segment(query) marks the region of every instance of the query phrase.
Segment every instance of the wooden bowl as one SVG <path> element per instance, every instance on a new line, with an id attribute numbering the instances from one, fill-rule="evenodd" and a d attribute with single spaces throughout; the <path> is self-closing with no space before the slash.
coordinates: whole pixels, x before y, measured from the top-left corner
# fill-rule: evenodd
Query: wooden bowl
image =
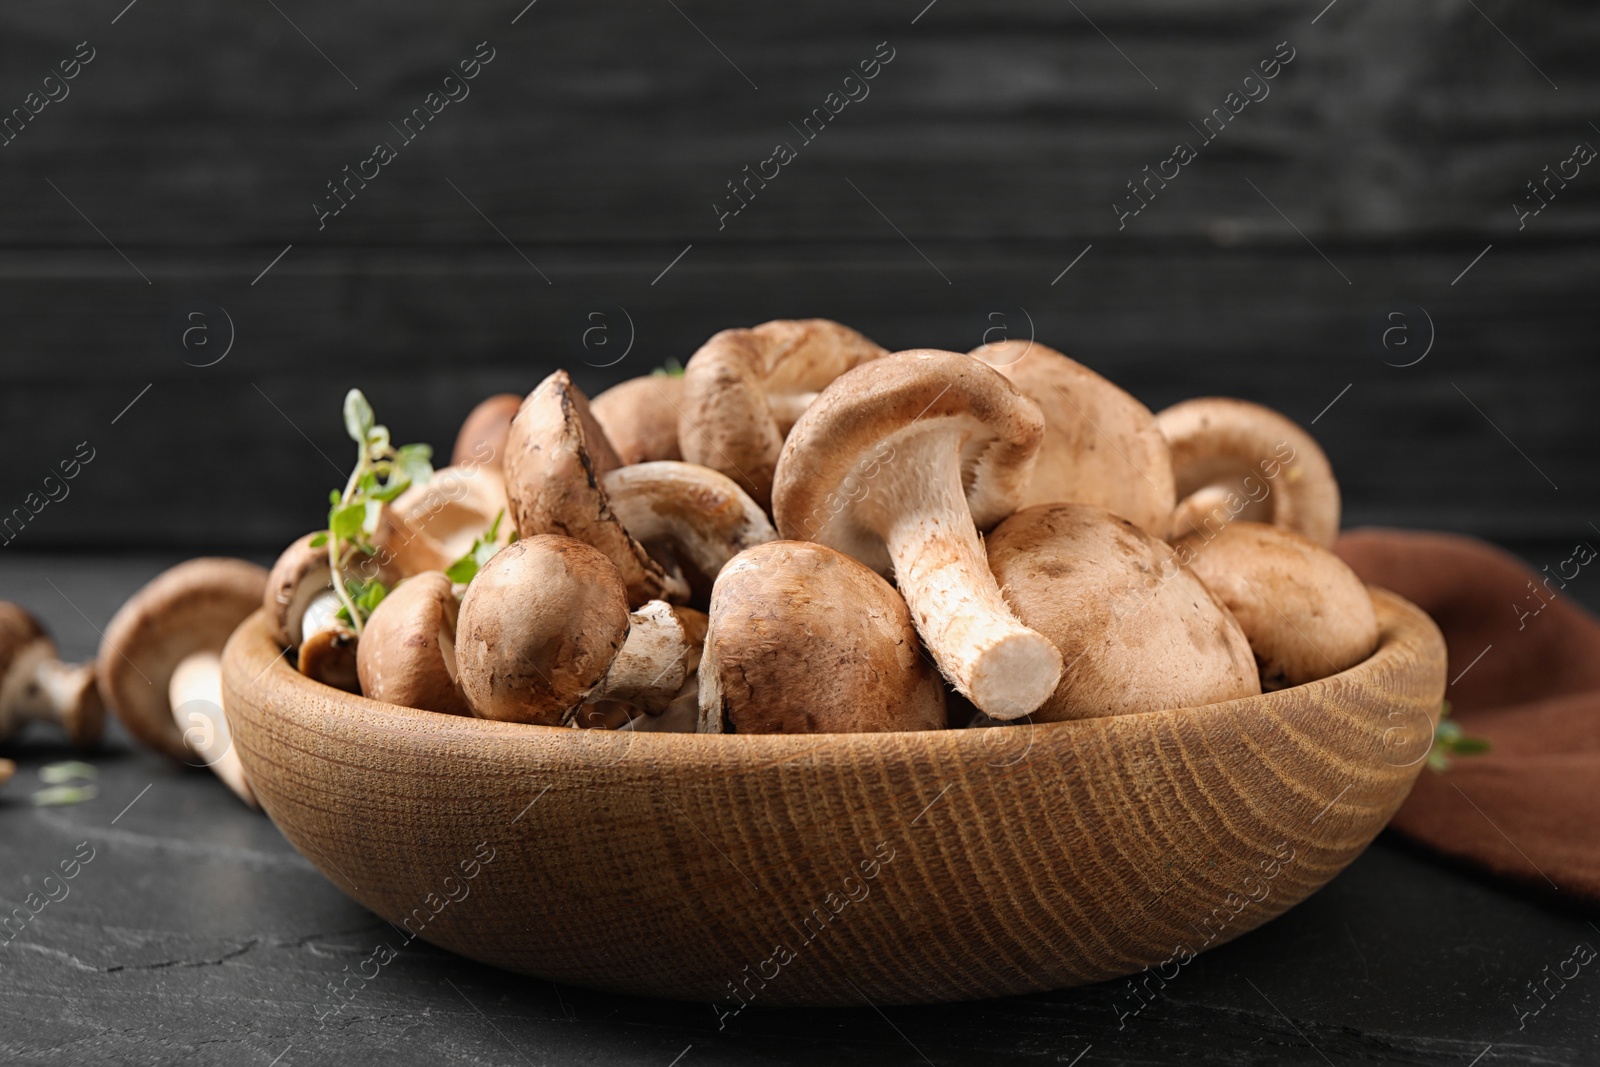
<path id="1" fill-rule="evenodd" d="M 1170 979 L 1189 956 L 1259 926 L 1322 886 L 1366 848 L 1408 793 L 1430 745 L 1445 685 L 1445 644 L 1429 617 L 1394 594 L 1373 590 L 1382 633 L 1376 653 L 1346 673 L 1293 689 L 1212 706 L 1034 726 L 894 734 L 721 736 L 568 730 L 453 717 L 391 706 L 319 685 L 287 666 L 259 614 L 236 631 L 224 654 L 225 704 L 241 759 L 262 806 L 301 853 L 355 899 L 407 933 L 479 961 L 540 977 L 612 991 L 720 1003 L 843 1005 L 936 1002 L 1047 990 L 1122 976 L 1151 966 Z"/>

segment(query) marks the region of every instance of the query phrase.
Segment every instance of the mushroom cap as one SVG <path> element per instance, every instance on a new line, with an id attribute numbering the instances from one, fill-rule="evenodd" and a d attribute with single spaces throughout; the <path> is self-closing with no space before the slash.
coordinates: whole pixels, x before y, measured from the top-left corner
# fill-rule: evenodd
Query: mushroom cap
<path id="1" fill-rule="evenodd" d="M 475 541 L 493 522 L 497 515 L 508 510 L 504 475 L 500 467 L 468 464 L 437 469 L 427 482 L 409 487 L 391 502 L 390 509 L 401 525 L 418 537 L 428 539 L 448 565 L 469 551 Z M 501 523 L 502 536 L 508 532 L 509 519 Z"/>
<path id="2" fill-rule="evenodd" d="M 984 530 L 1017 509 L 1027 490 L 1045 429 L 1041 410 L 998 372 L 969 355 L 922 348 L 896 353 L 859 366 L 836 379 L 797 421 L 786 442 L 777 467 L 773 500 L 777 531 L 786 538 L 817 541 L 845 552 L 883 574 L 891 570 L 884 539 L 906 494 L 922 494 L 925 472 L 895 462 L 896 441 L 911 435 L 945 434 L 959 455 L 962 484 L 975 526 Z"/>
<path id="3" fill-rule="evenodd" d="M 131 597 L 118 611 L 104 632 L 97 663 L 100 695 L 134 737 L 149 747 L 183 761 L 190 754 L 171 712 L 169 690 L 172 673 L 181 661 L 193 653 L 207 651 L 220 653 L 233 630 L 263 604 L 268 585 L 268 571 L 254 564 L 231 558 L 203 557 L 181 563 L 160 574 Z"/>
<path id="4" fill-rule="evenodd" d="M 327 546 L 315 547 L 310 544 L 321 532 L 304 534 L 282 552 L 270 571 L 263 592 L 261 605 L 268 616 L 274 640 L 283 648 L 297 648 L 304 638 L 302 625 L 307 607 L 320 593 L 333 587 Z"/>
<path id="5" fill-rule="evenodd" d="M 700 672 L 700 733 L 834 733 L 942 729 L 946 724 L 944 691 L 937 671 L 922 652 L 906 603 L 887 581 L 854 559 L 823 545 L 801 541 L 776 541 L 751 548 L 730 561 L 716 583 Z"/>
<path id="6" fill-rule="evenodd" d="M 1348 669 L 1368 657 L 1375 650 L 1380 632 L 1370 593 L 1355 572 L 1336 555 L 1290 529 L 1249 521 L 1236 521 L 1209 538 L 1198 532 L 1173 542 L 1179 558 L 1231 610 L 1247 638 L 1259 666 L 1263 688 L 1269 691 L 1302 684 Z"/>
<path id="7" fill-rule="evenodd" d="M 1176 499 L 1170 449 L 1148 408 L 1104 377 L 1059 352 L 1036 342 L 1013 340 L 975 348 L 970 354 L 995 368 L 1041 408 L 1045 422 L 1044 441 L 1022 506 L 1058 502 L 1091 504 L 1128 519 L 1155 537 L 1165 536 Z"/>
<path id="8" fill-rule="evenodd" d="M 684 387 L 677 433 L 683 459 L 717 470 L 732 478 L 764 508 L 770 504 L 775 465 L 798 408 L 844 372 L 885 355 L 887 351 L 851 328 L 826 319 L 774 320 L 750 329 L 723 330 L 712 337 L 689 360 L 683 377 Z"/>
<path id="9" fill-rule="evenodd" d="M 477 465 L 498 468 L 502 466 L 509 425 L 521 405 L 523 397 L 507 393 L 488 397 L 473 408 L 461 425 L 452 450 L 451 466 Z"/>
<path id="10" fill-rule="evenodd" d="M 472 711 L 477 717 L 557 726 L 605 676 L 628 634 L 630 623 L 626 588 L 616 568 L 602 552 L 571 537 L 539 535 L 518 540 L 494 555 L 472 581 L 460 607 L 456 649 L 459 682 Z"/>
<path id="11" fill-rule="evenodd" d="M 362 693 L 371 699 L 444 714 L 468 716 L 472 714 L 458 683 L 455 650 L 459 605 L 449 578 L 441 572 L 428 572 L 405 579 L 384 598 L 369 616 L 357 649 L 357 668 Z"/>
<path id="12" fill-rule="evenodd" d="M 591 402 L 591 413 L 613 446 L 622 464 L 627 465 L 660 460 L 678 460 L 682 458 L 678 440 L 678 424 L 685 381 L 681 375 L 651 374 L 626 380 L 598 394 Z"/>
<path id="13" fill-rule="evenodd" d="M 1068 666 L 1055 690 L 1034 715 L 1037 723 L 1205 705 L 1260 693 L 1255 663 L 1240 625 L 1199 580 L 1175 562 L 1171 549 L 1127 520 L 1090 505 L 1049 504 L 1021 510 L 998 526 L 988 538 L 989 561 L 1006 599 L 1024 623 L 1054 641 Z"/>
<path id="14" fill-rule="evenodd" d="M 1156 421 L 1170 447 L 1178 502 L 1169 532 L 1175 537 L 1222 526 L 1237 519 L 1267 522 L 1297 531 L 1323 547 L 1331 547 L 1339 532 L 1340 492 L 1329 461 L 1313 437 L 1292 420 L 1262 405 L 1232 398 L 1198 398 L 1179 403 L 1157 414 Z"/>
<path id="15" fill-rule="evenodd" d="M 710 468 L 680 461 L 663 460 L 622 467 L 605 475 L 602 482 L 612 509 L 627 531 L 656 558 L 666 557 L 693 570 L 692 583 L 708 589 L 726 562 L 745 549 L 778 537 L 767 515 L 734 480 Z"/>
<path id="16" fill-rule="evenodd" d="M 15 603 L 0 601 L 0 708 L 13 708 L 25 704 L 37 706 L 41 701 L 52 708 L 72 745 L 89 748 L 98 742 L 104 730 L 105 706 L 99 691 L 96 670 L 90 665 L 69 666 L 58 662 L 58 649 L 43 626 L 33 615 Z M 0 711 L 0 741 L 19 724 L 6 721 L 7 713 Z"/>
<path id="17" fill-rule="evenodd" d="M 652 599 L 681 599 L 687 590 L 668 579 L 664 571 L 630 535 L 613 512 L 601 480 L 621 465 L 605 436 L 590 414 L 586 398 L 571 382 L 565 370 L 552 373 L 526 398 L 511 424 L 505 463 L 506 485 L 511 518 L 520 536 L 551 534 L 573 537 L 600 550 L 621 573 L 631 606 L 637 607 Z"/>

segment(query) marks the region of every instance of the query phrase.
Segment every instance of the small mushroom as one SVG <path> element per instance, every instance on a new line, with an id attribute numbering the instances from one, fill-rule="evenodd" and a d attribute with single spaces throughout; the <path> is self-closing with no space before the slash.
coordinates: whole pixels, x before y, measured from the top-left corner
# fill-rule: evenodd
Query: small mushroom
<path id="1" fill-rule="evenodd" d="M 1150 411 L 1139 401 L 1094 371 L 1039 343 L 1013 340 L 983 346 L 970 353 L 995 368 L 1041 408 L 1045 422 L 1044 441 L 1022 506 L 1060 502 L 1096 505 L 1127 519 L 1154 536 L 1165 537 L 1175 501 L 1171 453 Z"/>
<path id="2" fill-rule="evenodd" d="M 1157 423 L 1170 446 L 1178 501 L 1169 530 L 1174 538 L 1194 532 L 1215 531 L 1235 520 L 1261 521 L 1295 530 L 1323 547 L 1331 547 L 1339 532 L 1340 492 L 1327 458 L 1311 435 L 1285 416 L 1258 404 L 1230 398 L 1200 398 L 1182 402 L 1157 414 Z"/>
<path id="3" fill-rule="evenodd" d="M 678 423 L 684 388 L 684 377 L 674 374 L 657 373 L 626 380 L 598 394 L 591 402 L 591 413 L 606 435 L 624 465 L 663 460 L 678 460 L 682 458 L 678 440 Z"/>
<path id="4" fill-rule="evenodd" d="M 774 320 L 750 329 L 723 330 L 711 338 L 689 359 L 683 378 L 684 386 L 677 435 L 684 459 L 717 470 L 735 480 L 763 508 L 770 506 L 775 466 L 790 428 L 822 389 L 843 373 L 886 354 L 886 350 L 850 328 L 826 319 Z"/>
<path id="5" fill-rule="evenodd" d="M 1239 520 L 1210 537 L 1196 532 L 1172 544 L 1178 556 L 1234 614 L 1259 664 L 1262 688 L 1269 691 L 1306 683 L 1343 671 L 1366 659 L 1375 650 L 1380 632 L 1371 597 L 1357 574 L 1336 555 L 1289 529 Z"/>
<path id="6" fill-rule="evenodd" d="M 105 629 L 97 664 L 101 697 L 139 741 L 182 762 L 206 764 L 238 796 L 253 807 L 257 806 L 232 743 L 222 698 L 220 654 L 233 630 L 263 604 L 269 575 L 263 568 L 237 559 L 201 558 L 184 562 L 158 575 L 125 603 Z"/>
<path id="7" fill-rule="evenodd" d="M 522 403 L 522 397 L 509 393 L 490 396 L 475 406 L 461 425 L 452 450 L 451 466 L 486 466 L 496 468 L 502 467 L 506 439 L 511 421 Z"/>
<path id="8" fill-rule="evenodd" d="M 347 692 L 360 692 L 357 664 L 357 634 L 337 616 L 342 604 L 333 588 L 331 565 L 326 547 L 311 544 L 320 535 L 308 533 L 291 544 L 277 559 L 269 575 L 261 600 L 271 625 L 273 636 L 280 646 L 297 652 L 296 665 L 302 674 Z M 376 567 L 386 585 L 397 577 L 392 570 Z"/>
<path id="9" fill-rule="evenodd" d="M 428 572 L 405 579 L 370 613 L 356 651 L 360 691 L 367 697 L 398 705 L 452 715 L 472 715 L 458 681 L 455 648 L 460 603 L 449 578 L 441 572 Z"/>
<path id="10" fill-rule="evenodd" d="M 988 539 L 989 562 L 1017 616 L 1053 641 L 1067 664 L 1059 685 L 1036 713 L 1035 722 L 1046 722 L 1196 706 L 1259 694 L 1260 687 L 1247 638 L 1225 606 L 1173 559 L 1172 549 L 1126 520 L 1094 506 L 1050 503 L 1020 511 L 999 525 Z"/>
<path id="11" fill-rule="evenodd" d="M 699 595 L 696 599 L 702 604 L 723 564 L 747 548 L 776 539 L 777 535 L 764 511 L 730 478 L 714 470 L 691 463 L 663 460 L 622 467 L 605 474 L 603 484 L 612 510 L 629 534 L 643 545 L 652 558 L 665 563 L 670 571 L 681 574 Z"/>
<path id="12" fill-rule="evenodd" d="M 700 733 L 832 733 L 942 729 L 946 724 L 945 694 L 938 673 L 923 655 L 906 603 L 881 576 L 852 558 L 823 545 L 801 541 L 776 541 L 746 550 L 729 563 L 716 583 L 699 677 Z"/>
<path id="13" fill-rule="evenodd" d="M 16 765 L 12 760 L 6 759 L 0 759 L 0 786 L 2 786 L 14 776 L 16 769 Z"/>
<path id="14" fill-rule="evenodd" d="M 527 398 L 510 424 L 505 469 L 510 516 L 520 536 L 549 534 L 573 537 L 598 549 L 619 571 L 626 587 L 629 605 L 636 607 L 652 599 L 684 600 L 690 591 L 682 581 L 669 576 L 613 513 L 602 479 L 622 464 L 589 412 L 587 400 L 562 370 L 547 377 Z"/>
<path id="15" fill-rule="evenodd" d="M 0 742 L 14 735 L 28 719 L 59 724 L 72 744 L 87 748 L 97 744 L 103 731 L 105 709 L 97 688 L 94 664 L 68 665 L 59 660 L 57 647 L 37 619 L 15 603 L 0 601 Z"/>
<path id="16" fill-rule="evenodd" d="M 1040 409 L 993 369 L 965 354 L 917 349 L 873 360 L 839 377 L 800 418 L 789 435 L 777 467 L 774 494 L 775 521 L 781 536 L 825 543 L 894 578 L 926 647 L 948 680 L 982 710 L 995 718 L 1016 719 L 1036 709 L 1055 690 L 1063 662 L 1049 639 L 1021 624 L 1006 604 L 988 567 L 979 533 L 1013 512 L 1027 490 L 1044 431 Z"/>
<path id="17" fill-rule="evenodd" d="M 583 702 L 618 701 L 648 712 L 663 710 L 679 693 L 691 671 L 704 629 L 664 603 L 647 604 L 630 617 L 625 586 L 613 563 L 599 550 L 574 539 L 553 534 L 523 538 L 495 554 L 472 581 L 461 604 L 456 649 L 460 684 L 470 708 L 477 717 L 549 725 L 567 724 Z"/>

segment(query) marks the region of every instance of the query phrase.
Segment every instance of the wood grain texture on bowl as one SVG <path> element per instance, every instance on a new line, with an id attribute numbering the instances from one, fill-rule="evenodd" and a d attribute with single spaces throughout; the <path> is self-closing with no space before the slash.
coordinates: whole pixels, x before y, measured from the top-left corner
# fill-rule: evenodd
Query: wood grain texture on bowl
<path id="1" fill-rule="evenodd" d="M 319 686 L 280 662 L 261 615 L 239 628 L 225 652 L 225 700 L 237 747 L 263 806 L 292 843 L 336 885 L 392 923 L 444 948 L 492 965 L 596 989 L 736 1005 L 940 1002 L 1052 989 L 1112 978 L 1226 942 L 1284 911 L 1326 883 L 1365 848 L 1407 795 L 1430 744 L 1445 684 L 1445 645 L 1431 619 L 1397 596 L 1373 590 L 1383 636 L 1374 655 L 1350 670 L 1306 686 L 1205 707 L 1030 726 L 889 734 L 720 736 L 572 730 L 457 718 L 395 707 Z"/>

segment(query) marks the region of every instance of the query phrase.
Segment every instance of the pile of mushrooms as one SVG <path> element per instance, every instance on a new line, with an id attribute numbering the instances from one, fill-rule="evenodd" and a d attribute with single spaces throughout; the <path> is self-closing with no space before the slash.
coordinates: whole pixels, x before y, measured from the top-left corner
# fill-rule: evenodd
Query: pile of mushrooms
<path id="1" fill-rule="evenodd" d="M 316 682 L 423 712 L 564 728 L 715 733 L 821 733 L 920 730 L 1053 721 L 1201 706 L 1310 682 L 1359 664 L 1378 644 L 1377 620 L 1365 586 L 1329 549 L 1339 529 L 1340 493 L 1326 456 L 1307 432 L 1277 412 L 1240 399 L 1190 399 L 1157 414 L 1092 370 L 1036 342 L 989 345 L 967 354 L 930 349 L 890 352 L 838 322 L 799 319 L 716 333 L 679 371 L 630 379 L 590 399 L 559 369 L 526 394 L 489 396 L 463 422 L 447 466 L 415 480 L 366 481 L 358 552 L 316 530 L 292 542 L 269 571 L 237 559 L 192 559 L 155 578 L 116 613 L 94 664 L 63 665 L 42 626 L 22 608 L 0 601 L 0 742 L 32 719 L 55 724 L 80 746 L 97 742 L 108 707 L 144 745 L 215 772 L 247 804 L 256 802 L 229 739 L 218 660 L 231 631 L 260 609 L 290 664 Z M 381 455 L 394 456 L 385 428 L 368 426 Z"/>
<path id="2" fill-rule="evenodd" d="M 811 733 L 916 730 L 1051 721 L 1205 705 L 1311 681 L 1352 667 L 1377 647 L 1377 621 L 1364 585 L 1329 549 L 1339 526 L 1339 490 L 1326 457 L 1306 431 L 1274 411 L 1242 400 L 1193 399 L 1157 414 L 1092 370 L 1036 342 L 990 345 L 968 354 L 926 348 L 892 353 L 840 323 L 803 319 L 719 332 L 682 369 L 628 380 L 590 400 L 559 370 L 521 397 L 490 396 L 463 423 L 449 466 L 433 476 L 457 486 L 447 495 L 416 485 L 381 507 L 360 580 L 380 580 L 388 592 L 358 627 L 339 596 L 320 534 L 307 534 L 283 552 L 262 599 L 281 646 L 303 673 L 326 684 L 423 711 L 557 727 L 725 733 Z M 465 545 L 490 553 L 464 582 L 445 573 Z"/>

